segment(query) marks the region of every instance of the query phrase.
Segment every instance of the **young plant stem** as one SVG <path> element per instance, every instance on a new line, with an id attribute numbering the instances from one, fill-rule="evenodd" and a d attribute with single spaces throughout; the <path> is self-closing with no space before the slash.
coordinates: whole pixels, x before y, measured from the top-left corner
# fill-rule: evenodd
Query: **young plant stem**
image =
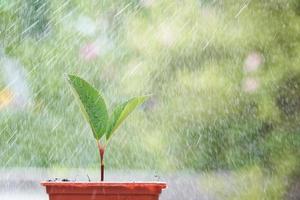
<path id="1" fill-rule="evenodd" d="M 101 175 L 100 180 L 103 181 L 104 181 L 104 157 L 105 147 L 100 144 L 100 141 L 97 141 L 98 148 L 100 157 L 100 168 L 101 172 L 100 170 Z"/>

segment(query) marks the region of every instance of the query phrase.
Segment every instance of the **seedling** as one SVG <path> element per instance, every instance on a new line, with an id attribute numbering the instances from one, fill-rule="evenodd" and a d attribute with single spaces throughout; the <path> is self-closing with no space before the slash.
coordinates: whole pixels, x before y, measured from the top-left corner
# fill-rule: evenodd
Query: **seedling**
<path id="1" fill-rule="evenodd" d="M 68 81 L 76 98 L 84 117 L 88 123 L 91 128 L 94 138 L 96 139 L 100 157 L 101 181 L 104 181 L 104 157 L 105 149 L 111 138 L 113 134 L 117 129 L 133 110 L 143 103 L 147 100 L 149 96 L 140 96 L 132 98 L 125 102 L 118 105 L 113 109 L 112 113 L 109 114 L 105 101 L 101 92 L 94 88 L 93 86 L 83 79 L 77 76 L 73 75 L 68 75 Z"/>

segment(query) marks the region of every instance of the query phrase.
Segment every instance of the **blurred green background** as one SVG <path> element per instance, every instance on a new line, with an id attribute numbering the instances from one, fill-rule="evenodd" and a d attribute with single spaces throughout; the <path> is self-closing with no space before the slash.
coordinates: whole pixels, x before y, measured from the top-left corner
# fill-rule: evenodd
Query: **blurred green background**
<path id="1" fill-rule="evenodd" d="M 180 170 L 241 170 L 253 172 L 252 168 L 264 174 L 277 174 L 275 182 L 281 185 L 285 177 L 294 177 L 299 174 L 300 138 L 300 2 L 296 0 L 180 0 L 115 0 L 89 1 L 71 0 L 65 1 L 51 0 L 0 0 L 0 43 L 1 47 L 0 106 L 0 166 L 5 168 L 14 167 L 73 167 L 98 168 L 97 148 L 91 132 L 79 112 L 65 80 L 65 73 L 77 74 L 91 82 L 106 95 L 110 106 L 134 95 L 149 93 L 154 94 L 148 103 L 132 114 L 127 122 L 120 128 L 110 144 L 106 156 L 106 167 L 114 169 L 136 169 L 169 171 Z M 282 192 L 275 197 L 281 198 Z"/>

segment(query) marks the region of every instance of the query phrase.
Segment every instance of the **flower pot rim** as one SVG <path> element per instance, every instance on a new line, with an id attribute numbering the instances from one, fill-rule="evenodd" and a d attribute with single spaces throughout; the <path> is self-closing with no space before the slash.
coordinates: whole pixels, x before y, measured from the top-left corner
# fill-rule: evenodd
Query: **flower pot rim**
<path id="1" fill-rule="evenodd" d="M 46 191 L 48 194 L 50 200 L 55 200 L 59 199 L 64 200 L 71 200 L 69 199 L 78 200 L 88 200 L 92 199 L 107 200 L 107 199 L 114 200 L 123 200 L 127 199 L 138 200 L 159 200 L 159 196 L 163 190 L 167 187 L 166 183 L 160 182 L 74 182 L 65 182 L 59 181 L 51 182 L 41 182 L 42 185 L 46 187 Z"/>
<path id="2" fill-rule="evenodd" d="M 142 182 L 138 181 L 126 182 L 112 182 L 114 181 L 97 182 L 77 181 L 70 181 L 66 182 L 62 181 L 52 181 L 54 182 L 48 181 L 44 181 L 40 184 L 47 187 L 48 186 L 53 186 L 60 187 L 58 186 L 66 187 L 70 186 L 71 187 L 96 187 L 100 186 L 105 187 L 148 187 L 158 187 L 162 189 L 163 189 L 167 188 L 167 184 L 164 182 L 154 182 L 156 181 L 150 182 Z"/>

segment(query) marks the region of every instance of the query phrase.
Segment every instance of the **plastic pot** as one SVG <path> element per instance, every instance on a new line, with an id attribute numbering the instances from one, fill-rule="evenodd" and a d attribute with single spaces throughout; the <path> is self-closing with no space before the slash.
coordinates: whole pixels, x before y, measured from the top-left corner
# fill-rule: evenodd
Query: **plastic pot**
<path id="1" fill-rule="evenodd" d="M 166 183 L 156 182 L 126 182 L 122 183 L 112 182 L 42 182 L 41 184 L 46 187 L 46 190 L 49 196 L 49 200 L 158 200 L 162 189 L 166 188 Z"/>

